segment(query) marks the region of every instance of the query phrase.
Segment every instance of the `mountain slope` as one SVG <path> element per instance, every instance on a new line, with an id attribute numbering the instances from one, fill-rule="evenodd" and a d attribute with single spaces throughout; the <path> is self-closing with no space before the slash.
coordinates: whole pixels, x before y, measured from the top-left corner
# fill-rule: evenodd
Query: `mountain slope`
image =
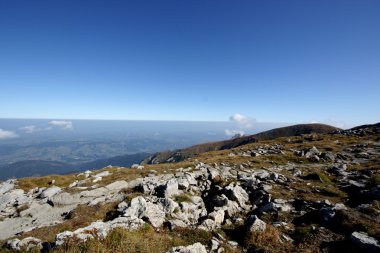
<path id="1" fill-rule="evenodd" d="M 155 154 L 151 156 L 146 158 L 143 162 L 147 164 L 156 164 L 166 162 L 175 162 L 182 161 L 186 159 L 205 152 L 212 151 L 228 149 L 240 146 L 258 141 L 269 140 L 275 139 L 280 137 L 299 136 L 297 135 L 316 133 L 329 133 L 334 132 L 341 129 L 335 127 L 323 124 L 300 124 L 291 126 L 278 128 L 270 130 L 253 135 L 245 136 L 228 140 L 217 142 L 213 142 L 197 145 L 187 148 L 178 150 L 161 152 Z"/>
<path id="2" fill-rule="evenodd" d="M 234 148 L 203 153 L 185 162 L 150 165 L 133 169 L 108 166 L 102 170 L 73 174 L 19 179 L 0 182 L 0 252 L 27 252 L 22 249 L 31 249 L 35 252 L 130 252 L 153 253 L 176 252 L 221 252 L 232 253 L 255 252 L 277 253 L 284 252 L 380 252 L 379 202 L 380 198 L 380 129 L 376 125 L 324 134 L 303 135 L 256 142 Z"/>

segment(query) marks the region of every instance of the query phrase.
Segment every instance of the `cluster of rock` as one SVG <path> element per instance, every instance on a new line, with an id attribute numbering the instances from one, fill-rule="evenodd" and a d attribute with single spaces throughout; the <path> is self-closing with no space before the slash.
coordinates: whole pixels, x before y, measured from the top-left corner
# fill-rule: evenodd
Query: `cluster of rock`
<path id="1" fill-rule="evenodd" d="M 337 134 L 348 136 L 363 136 L 368 135 L 379 134 L 380 132 L 380 123 L 376 123 L 378 124 L 370 125 L 365 125 L 346 130 L 339 130 L 334 133 Z"/>
<path id="2" fill-rule="evenodd" d="M 264 189 L 269 189 L 267 182 L 284 181 L 288 180 L 284 176 L 264 170 L 259 170 L 252 173 L 226 166 L 216 167 L 199 163 L 192 172 L 185 172 L 180 168 L 176 174 L 151 175 L 128 182 L 117 181 L 104 187 L 84 190 L 76 193 L 69 193 L 54 185 L 48 188 L 34 189 L 27 193 L 19 189 L 15 189 L 15 181 L 11 180 L 2 183 L 0 189 L 2 193 L 1 197 L 2 213 L 4 219 L 0 224 L 0 235 L 2 239 L 39 227 L 53 225 L 63 221 L 64 216 L 80 204 L 93 205 L 110 201 L 121 201 L 118 206 L 119 216 L 115 219 L 107 222 L 97 221 L 86 227 L 57 234 L 55 244 L 61 245 L 71 238 L 82 240 L 95 237 L 104 238 L 113 228 L 120 227 L 128 229 L 136 229 L 147 223 L 157 228 L 162 226 L 177 227 L 190 227 L 207 230 L 213 230 L 224 224 L 233 224 L 237 222 L 244 222 L 242 214 L 255 210 L 260 212 L 281 211 L 290 211 L 292 207 L 286 201 L 278 199 L 272 200 L 269 193 Z M 122 201 L 126 197 L 119 190 L 128 188 L 133 189 L 145 194 L 134 198 L 129 202 Z M 30 244 L 41 245 L 35 243 L 38 239 L 26 241 L 11 241 L 7 244 L 16 250 L 23 245 Z M 223 187 L 216 185 L 221 180 L 236 180 L 235 184 L 231 183 Z M 17 206 L 27 204 L 27 208 L 16 214 Z M 105 176 L 107 172 L 102 172 L 101 176 Z"/>
<path id="3" fill-rule="evenodd" d="M 26 192 L 21 189 L 16 189 L 16 180 L 9 180 L 0 184 L 0 240 L 5 239 L 20 233 L 30 231 L 36 228 L 55 225 L 64 221 L 66 215 L 80 204 L 91 205 L 95 205 L 99 203 L 104 203 L 123 200 L 124 196 L 118 191 L 128 187 L 128 183 L 124 181 L 116 181 L 104 187 L 92 188 L 75 193 L 68 193 L 61 188 L 53 185 L 47 188 L 44 187 L 31 189 L 30 191 Z"/>
<path id="4" fill-rule="evenodd" d="M 270 145 L 269 145 L 265 144 L 267 145 L 257 146 L 255 149 L 249 150 L 236 151 L 229 154 L 230 157 L 236 156 L 242 156 L 251 157 L 249 156 L 256 157 L 262 155 L 285 154 L 284 153 L 283 146 L 278 144 Z"/>

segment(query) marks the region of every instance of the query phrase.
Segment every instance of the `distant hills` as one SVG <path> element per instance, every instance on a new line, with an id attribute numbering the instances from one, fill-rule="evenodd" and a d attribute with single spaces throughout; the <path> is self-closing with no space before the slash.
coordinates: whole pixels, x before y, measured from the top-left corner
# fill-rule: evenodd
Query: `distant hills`
<path id="1" fill-rule="evenodd" d="M 107 166 L 111 164 L 114 166 L 119 166 L 130 167 L 133 163 L 138 163 L 151 154 L 145 153 L 138 153 L 127 155 L 117 156 L 109 158 L 96 160 L 95 161 L 79 164 L 70 164 L 61 162 L 40 160 L 26 160 L 14 163 L 0 167 L 0 179 L 2 180 L 10 178 L 15 178 L 35 176 L 40 176 L 52 174 L 66 174 L 80 171 L 84 171 L 90 169 L 99 169 Z"/>
<path id="2" fill-rule="evenodd" d="M 275 139 L 281 137 L 287 137 L 300 135 L 304 134 L 319 133 L 330 133 L 341 129 L 331 126 L 323 124 L 300 124 L 296 125 L 290 126 L 285 127 L 277 128 L 252 135 L 244 136 L 228 140 L 223 141 L 206 143 L 192 146 L 188 148 L 171 151 L 159 152 L 151 156 L 144 159 L 143 163 L 150 164 L 157 164 L 167 162 L 178 162 L 205 152 L 219 150 L 229 149 L 250 143 L 265 140 L 270 140 Z"/>
<path id="3" fill-rule="evenodd" d="M 332 126 L 321 124 L 300 124 L 296 125 L 278 128 L 252 135 L 244 136 L 232 139 L 222 141 L 206 143 L 192 146 L 188 148 L 171 151 L 158 152 L 154 154 L 144 153 L 140 153 L 117 156 L 104 159 L 95 160 L 95 161 L 77 164 L 72 164 L 54 161 L 40 160 L 26 160 L 10 164 L 0 167 L 0 179 L 15 178 L 35 176 L 41 176 L 51 174 L 64 174 L 82 171 L 89 169 L 97 169 L 105 167 L 109 165 L 129 167 L 135 163 L 158 164 L 168 162 L 178 162 L 205 152 L 219 150 L 229 149 L 244 145 L 249 143 L 266 140 L 270 140 L 282 137 L 299 136 L 297 135 L 316 133 L 330 133 L 342 130 Z"/>

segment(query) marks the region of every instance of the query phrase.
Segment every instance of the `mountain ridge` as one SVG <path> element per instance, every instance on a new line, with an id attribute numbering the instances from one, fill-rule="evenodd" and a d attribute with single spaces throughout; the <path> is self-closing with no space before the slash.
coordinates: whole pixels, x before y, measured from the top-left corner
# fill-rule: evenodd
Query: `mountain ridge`
<path id="1" fill-rule="evenodd" d="M 342 129 L 324 124 L 314 123 L 316 124 L 300 124 L 289 126 L 277 128 L 255 134 L 217 142 L 213 142 L 200 144 L 189 147 L 188 148 L 171 151 L 158 152 L 147 158 L 143 160 L 143 164 L 157 164 L 165 162 L 178 162 L 205 152 L 232 148 L 251 143 L 258 141 L 276 139 L 274 138 L 284 137 L 295 136 L 303 134 L 320 133 L 329 133 L 340 130 Z"/>

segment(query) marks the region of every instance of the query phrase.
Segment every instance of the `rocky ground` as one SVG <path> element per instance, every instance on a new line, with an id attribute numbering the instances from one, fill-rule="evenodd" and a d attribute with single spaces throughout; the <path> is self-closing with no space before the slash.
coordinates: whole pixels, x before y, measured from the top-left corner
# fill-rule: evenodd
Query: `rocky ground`
<path id="1" fill-rule="evenodd" d="M 249 144 L 232 149 L 205 153 L 181 163 L 136 166 L 132 168 L 108 167 L 99 171 L 89 171 L 76 175 L 10 180 L 0 183 L 0 238 L 3 252 L 23 251 L 46 252 L 247 252 L 380 252 L 380 130 L 378 126 L 367 126 L 362 128 L 336 132 L 332 134 L 320 134 L 281 138 Z"/>

